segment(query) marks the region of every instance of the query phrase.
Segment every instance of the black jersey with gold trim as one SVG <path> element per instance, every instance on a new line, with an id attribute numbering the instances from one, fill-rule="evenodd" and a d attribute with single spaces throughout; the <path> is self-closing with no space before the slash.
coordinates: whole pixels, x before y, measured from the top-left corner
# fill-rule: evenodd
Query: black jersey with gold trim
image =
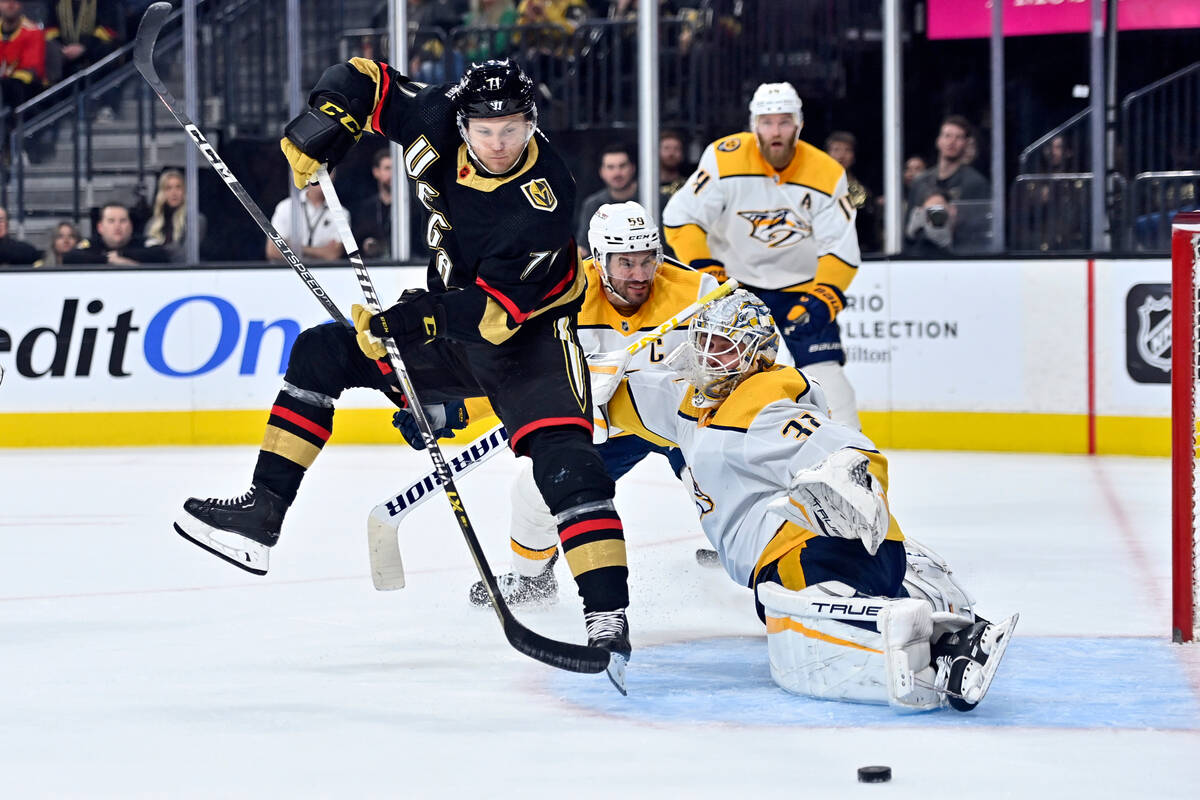
<path id="1" fill-rule="evenodd" d="M 328 91 L 344 96 L 365 129 L 387 136 L 402 147 L 402 164 L 426 213 L 424 237 L 432 253 L 428 273 L 429 291 L 438 292 L 447 313 L 447 336 L 464 341 L 504 342 L 529 319 L 574 314 L 581 301 L 587 281 L 577 261 L 572 231 L 576 200 L 576 185 L 564 161 L 543 136 L 535 133 L 517 164 L 502 176 L 480 171 L 459 135 L 452 98 L 453 84 L 429 85 L 410 80 L 382 62 L 359 58 L 328 68 L 311 92 L 310 103 Z"/>

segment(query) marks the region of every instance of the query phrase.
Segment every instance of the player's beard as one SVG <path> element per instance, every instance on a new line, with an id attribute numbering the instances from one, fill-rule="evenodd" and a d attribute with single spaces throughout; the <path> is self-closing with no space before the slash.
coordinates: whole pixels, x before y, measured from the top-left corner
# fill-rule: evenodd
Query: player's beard
<path id="1" fill-rule="evenodd" d="M 794 140 L 790 143 L 784 142 L 779 138 L 773 139 L 772 142 L 780 143 L 779 147 L 771 148 L 761 135 L 756 134 L 760 152 L 763 156 L 776 170 L 782 170 L 790 163 L 795 154 L 796 144 Z"/>

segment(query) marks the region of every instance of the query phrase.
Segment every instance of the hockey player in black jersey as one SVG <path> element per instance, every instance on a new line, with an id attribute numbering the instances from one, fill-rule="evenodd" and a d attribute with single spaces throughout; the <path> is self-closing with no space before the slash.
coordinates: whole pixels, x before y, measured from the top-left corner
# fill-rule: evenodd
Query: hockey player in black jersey
<path id="1" fill-rule="evenodd" d="M 563 549 L 582 596 L 590 643 L 628 658 L 630 648 L 625 609 L 628 604 L 626 553 L 621 523 L 612 503 L 615 486 L 591 442 L 592 414 L 588 372 L 576 335 L 574 317 L 587 285 L 572 238 L 576 186 L 564 162 L 538 130 L 532 82 L 508 60 L 472 65 L 458 84 L 429 86 L 410 80 L 381 62 L 357 58 L 327 69 L 309 96 L 310 108 L 287 125 L 281 144 L 298 187 L 307 184 L 323 162 L 333 167 L 366 130 L 385 135 L 402 146 L 402 164 L 427 212 L 426 241 L 432 252 L 426 290 L 407 290 L 396 305 L 373 317 L 357 305 L 352 309 L 358 334 L 335 322 L 308 329 L 297 338 L 270 418 L 248 493 L 230 500 L 189 498 L 175 529 L 186 538 L 249 571 L 264 575 L 285 514 L 305 473 L 331 434 L 335 400 L 349 387 L 388 388 L 382 336 L 395 339 L 415 387 L 442 436 L 467 422 L 447 414 L 462 398 L 486 395 L 509 432 L 513 450 L 531 458 L 538 488 L 556 518 Z"/>

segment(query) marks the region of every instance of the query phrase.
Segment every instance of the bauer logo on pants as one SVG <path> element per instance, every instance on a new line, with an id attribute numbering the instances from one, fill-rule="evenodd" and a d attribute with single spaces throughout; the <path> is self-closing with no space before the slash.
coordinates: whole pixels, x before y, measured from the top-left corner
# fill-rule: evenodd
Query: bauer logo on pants
<path id="1" fill-rule="evenodd" d="M 1171 363 L 1171 288 L 1168 283 L 1135 284 L 1126 296 L 1126 368 L 1131 378 L 1138 383 L 1169 383 Z"/>

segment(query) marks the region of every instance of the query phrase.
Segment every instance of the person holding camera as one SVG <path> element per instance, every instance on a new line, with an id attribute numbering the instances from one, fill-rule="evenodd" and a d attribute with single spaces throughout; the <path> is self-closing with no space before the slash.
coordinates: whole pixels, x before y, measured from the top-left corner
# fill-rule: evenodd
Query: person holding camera
<path id="1" fill-rule="evenodd" d="M 904 254 L 920 258 L 936 258 L 949 256 L 952 243 L 955 215 L 955 210 L 942 192 L 935 190 L 932 194 L 928 195 L 922 205 L 912 209 L 906 226 Z"/>
<path id="2" fill-rule="evenodd" d="M 909 215 L 905 236 L 914 244 L 924 240 L 939 255 L 984 249 L 988 229 L 986 204 L 979 202 L 991 199 L 991 185 L 979 172 L 969 165 L 969 142 L 971 138 L 971 124 L 961 115 L 950 115 L 943 120 L 936 142 L 938 157 L 936 165 L 918 175 L 913 181 L 909 196 Z M 936 196 L 940 196 L 940 201 L 929 202 Z"/>

